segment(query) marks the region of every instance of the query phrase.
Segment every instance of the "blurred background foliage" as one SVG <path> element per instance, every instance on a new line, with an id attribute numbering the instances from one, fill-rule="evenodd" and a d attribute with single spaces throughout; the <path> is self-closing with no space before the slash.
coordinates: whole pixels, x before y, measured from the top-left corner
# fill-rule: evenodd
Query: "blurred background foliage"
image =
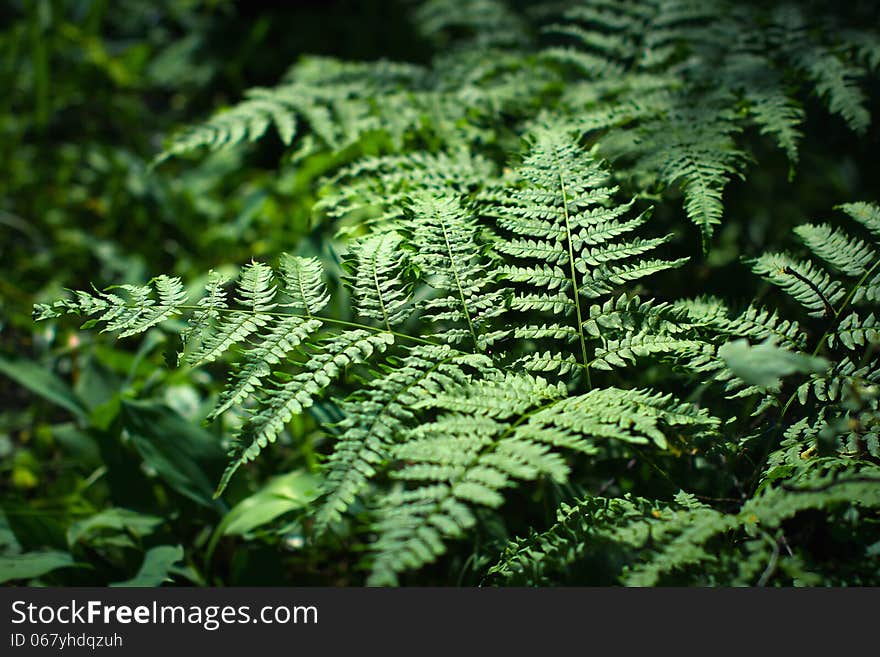
<path id="1" fill-rule="evenodd" d="M 81 289 L 115 282 L 144 283 L 157 272 L 170 272 L 200 289 L 208 269 L 233 271 L 253 258 L 271 260 L 284 250 L 334 261 L 333 245 L 313 208 L 322 175 L 342 156 L 319 151 L 291 164 L 279 139 L 265 139 L 250 148 L 225 150 L 198 159 L 176 158 L 155 168 L 150 165 L 170 133 L 240 99 L 246 87 L 276 84 L 301 55 L 312 54 L 359 60 L 428 61 L 445 43 L 423 39 L 409 21 L 409 2 L 320 0 L 282 3 L 217 0 L 5 0 L 0 9 L 0 363 L 0 582 L 62 585 L 159 584 L 165 581 L 201 585 L 353 584 L 363 579 L 345 545 L 310 547 L 303 539 L 298 512 L 315 497 L 321 437 L 308 417 L 296 418 L 289 433 L 298 439 L 281 443 L 237 480 L 222 501 L 211 496 L 225 462 L 224 422 L 202 425 L 225 375 L 221 367 L 198 371 L 164 366 L 174 335 L 157 327 L 142 340 L 120 342 L 84 331 L 71 322 L 33 325 L 32 304 L 59 296 L 62 287 Z M 878 130 L 859 138 L 838 119 L 808 108 L 798 174 L 787 184 L 789 162 L 761 135 L 749 135 L 762 166 L 725 190 L 727 220 L 710 253 L 688 271 L 668 273 L 658 290 L 705 289 L 748 301 L 762 294 L 758 283 L 744 275 L 740 259 L 779 241 L 802 219 L 819 217 L 837 202 L 875 198 L 880 172 Z M 422 582 L 470 582 L 468 573 L 477 571 L 465 545 L 454 576 L 425 570 Z M 523 518 L 520 526 L 489 528 L 478 540 L 498 540 L 545 519 Z M 675 229 L 679 203 L 659 205 L 655 221 Z M 694 231 L 676 236 L 683 251 L 700 253 L 699 235 Z M 382 142 L 358 144 L 362 152 L 381 151 Z M 870 106 L 877 114 L 878 89 L 871 89 Z"/>
<path id="2" fill-rule="evenodd" d="M 105 286 L 109 281 L 143 283 L 159 270 L 175 271 L 196 288 L 207 269 L 230 270 L 249 260 L 295 249 L 311 231 L 312 181 L 323 169 L 320 161 L 278 171 L 281 143 L 249 153 L 230 151 L 199 161 L 150 166 L 164 139 L 178 127 L 237 100 L 246 86 L 275 83 L 300 54 L 313 53 L 365 59 L 404 53 L 419 56 L 399 13 L 381 2 L 298 2 L 285 4 L 215 0 L 14 0 L 0 3 L 0 201 L 0 471 L 0 581 L 58 584 L 157 583 L 169 577 L 182 583 L 234 585 L 308 581 L 321 562 L 301 552 L 296 525 L 244 544 L 236 536 L 259 537 L 262 525 L 305 504 L 313 494 L 315 480 L 303 469 L 273 480 L 270 472 L 255 473 L 251 490 L 237 492 L 244 505 L 233 509 L 211 497 L 226 456 L 219 438 L 222 427 L 202 428 L 218 373 L 196 373 L 164 367 L 167 336 L 157 329 L 141 342 L 118 343 L 78 332 L 76 324 L 34 327 L 31 316 L 34 301 L 57 295 L 63 287 Z M 274 467 L 281 473 L 309 462 L 281 449 Z M 259 517 L 243 512 L 255 504 L 248 491 L 262 496 Z"/>

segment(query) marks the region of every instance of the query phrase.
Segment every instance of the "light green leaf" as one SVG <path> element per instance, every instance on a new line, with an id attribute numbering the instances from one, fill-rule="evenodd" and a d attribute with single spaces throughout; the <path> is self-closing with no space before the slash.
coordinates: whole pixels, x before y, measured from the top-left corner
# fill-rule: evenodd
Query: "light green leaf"
<path id="1" fill-rule="evenodd" d="M 262 489 L 238 503 L 224 519 L 224 535 L 242 535 L 268 523 L 287 512 L 305 507 L 309 503 L 317 497 L 319 490 L 317 477 L 300 470 L 273 478 Z"/>
<path id="2" fill-rule="evenodd" d="M 41 576 L 58 569 L 75 565 L 73 558 L 69 553 L 60 551 L 40 551 L 8 556 L 0 556 L 0 584 L 13 580 L 27 580 Z"/>
<path id="3" fill-rule="evenodd" d="M 180 545 L 174 546 L 165 545 L 152 548 L 146 553 L 142 566 L 134 577 L 126 581 L 111 583 L 110 587 L 157 587 L 169 579 L 168 575 L 175 564 L 183 559 L 184 553 L 183 549 Z"/>
<path id="4" fill-rule="evenodd" d="M 162 522 L 162 518 L 143 514 L 135 511 L 123 508 L 110 508 L 72 524 L 67 533 L 68 542 L 72 546 L 77 542 L 101 530 L 110 530 L 118 533 L 130 532 L 138 536 L 147 536 Z"/>
<path id="5" fill-rule="evenodd" d="M 819 373 L 825 371 L 830 365 L 826 359 L 793 352 L 777 346 L 771 340 L 752 347 L 746 339 L 739 339 L 720 346 L 718 353 L 732 371 L 747 384 L 767 388 L 778 388 L 781 384 L 781 378 L 798 373 Z"/>

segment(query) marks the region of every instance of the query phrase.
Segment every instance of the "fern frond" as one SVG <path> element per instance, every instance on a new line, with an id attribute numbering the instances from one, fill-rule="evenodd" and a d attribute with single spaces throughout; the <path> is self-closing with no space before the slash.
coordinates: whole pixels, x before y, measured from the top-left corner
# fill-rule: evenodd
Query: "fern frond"
<path id="1" fill-rule="evenodd" d="M 842 230 L 833 228 L 827 224 L 803 224 L 795 227 L 794 232 L 809 249 L 813 253 L 837 270 L 849 276 L 859 276 L 876 259 L 877 255 L 871 247 L 862 240 L 850 236 Z"/>
<path id="2" fill-rule="evenodd" d="M 482 185 L 490 184 L 497 172 L 492 162 L 467 150 L 462 149 L 450 152 L 428 153 L 419 151 L 405 154 L 363 158 L 345 167 L 325 181 L 325 191 L 313 209 L 326 213 L 329 217 L 342 220 L 353 218 L 378 228 L 404 219 L 412 192 L 468 193 Z"/>
<path id="3" fill-rule="evenodd" d="M 590 551 L 609 541 L 623 541 L 626 530 L 635 522 L 644 518 L 649 518 L 656 505 L 647 500 L 628 497 L 622 498 L 589 497 L 572 504 L 562 503 L 557 511 L 555 524 L 543 533 L 533 532 L 527 537 L 515 539 L 507 545 L 496 563 L 488 569 L 487 575 L 505 585 L 528 585 L 535 586 L 548 585 L 564 579 L 565 572 L 590 558 Z M 638 536 L 627 542 L 635 547 Z"/>
<path id="4" fill-rule="evenodd" d="M 880 264 L 877 251 L 871 244 L 847 231 L 824 224 L 804 224 L 797 227 L 794 231 L 810 252 L 826 262 L 837 272 L 852 279 L 859 278 L 855 283 L 843 282 L 821 267 L 810 261 L 797 261 L 789 254 L 769 253 L 750 261 L 754 270 L 770 282 L 783 288 L 816 316 L 836 317 L 841 310 L 835 310 L 833 306 L 844 297 L 846 288 L 851 291 L 846 297 L 846 303 L 858 304 L 873 303 L 880 299 L 880 274 L 875 273 Z M 877 226 L 876 220 L 880 213 L 874 205 L 862 203 L 839 206 L 842 210 L 874 232 Z"/>
<path id="5" fill-rule="evenodd" d="M 219 319 L 222 313 L 228 309 L 227 293 L 224 287 L 228 282 L 228 277 L 212 270 L 208 274 L 203 295 L 197 302 L 197 307 L 187 324 L 180 334 L 182 349 L 178 356 L 178 366 L 192 341 L 198 343 L 205 339 L 205 334 Z"/>
<path id="6" fill-rule="evenodd" d="M 799 157 L 798 150 L 803 134 L 801 128 L 805 119 L 805 112 L 797 102 L 783 92 L 776 85 L 747 89 L 744 93 L 750 114 L 762 133 L 774 137 L 779 147 L 785 152 L 791 164 L 797 164 Z"/>
<path id="7" fill-rule="evenodd" d="M 259 400 L 259 409 L 244 424 L 230 452 L 230 462 L 222 476 L 216 492 L 218 496 L 223 492 L 234 474 L 243 465 L 254 460 L 267 445 L 274 441 L 294 415 L 298 415 L 311 406 L 319 395 L 350 366 L 366 361 L 375 352 L 385 351 L 394 341 L 394 337 L 387 333 L 372 334 L 359 329 L 344 332 L 321 345 L 313 345 L 321 350 L 311 356 L 300 373 L 293 375 L 292 380 L 277 385 L 262 394 Z"/>
<path id="8" fill-rule="evenodd" d="M 257 344 L 244 352 L 244 362 L 233 374 L 210 414 L 209 419 L 217 417 L 233 406 L 241 403 L 259 389 L 260 385 L 271 373 L 271 367 L 279 363 L 313 335 L 324 325 L 321 321 L 314 319 L 306 320 L 296 317 L 285 317 L 275 324 Z"/>
<path id="9" fill-rule="evenodd" d="M 872 203 L 860 202 L 848 203 L 837 206 L 852 218 L 864 225 L 876 238 L 880 238 L 880 206 Z"/>
<path id="10" fill-rule="evenodd" d="M 499 507 L 504 499 L 499 491 L 514 485 L 516 479 L 533 479 L 543 473 L 558 479 L 563 479 L 568 469 L 559 457 L 544 446 L 515 438 L 502 420 L 513 415 L 520 409 L 547 395 L 558 398 L 560 391 L 543 380 L 530 377 L 513 377 L 509 376 L 497 382 L 478 383 L 472 394 L 461 394 L 461 398 L 478 405 L 484 397 L 493 399 L 488 406 L 492 413 L 474 416 L 455 413 L 441 415 L 436 421 L 421 425 L 393 452 L 393 456 L 407 464 L 394 475 L 399 480 L 412 483 L 415 487 L 389 495 L 378 512 L 376 527 L 379 537 L 373 547 L 375 556 L 369 583 L 382 585 L 395 584 L 400 572 L 430 563 L 445 551 L 445 541 L 458 537 L 476 521 L 471 506 Z M 492 390 L 505 396 L 500 399 Z"/>
<path id="11" fill-rule="evenodd" d="M 118 332 L 120 337 L 127 337 L 139 334 L 180 313 L 180 308 L 188 299 L 180 278 L 161 275 L 145 286 L 129 285 L 116 285 L 96 294 L 80 291 L 73 292 L 73 298 L 58 300 L 51 304 L 37 304 L 34 309 L 34 316 L 37 321 L 69 314 L 88 316 L 101 315 L 88 321 L 84 326 L 86 328 L 100 324 L 104 325 L 102 332 Z M 122 296 L 114 294 L 109 290 L 121 290 Z"/>
<path id="12" fill-rule="evenodd" d="M 880 322 L 873 311 L 862 319 L 854 312 L 847 315 L 834 330 L 828 334 L 828 348 L 834 348 L 838 341 L 845 347 L 850 350 L 869 345 L 880 344 Z"/>
<path id="13" fill-rule="evenodd" d="M 426 71 L 417 66 L 384 61 L 370 62 L 344 62 L 328 58 L 306 58 L 288 72 L 287 82 L 273 88 L 255 88 L 248 91 L 245 100 L 233 107 L 217 113 L 204 123 L 189 128 L 176 135 L 158 158 L 156 163 L 205 147 L 213 150 L 260 139 L 271 125 L 275 126 L 282 143 L 291 145 L 301 123 L 307 124 L 312 133 L 330 148 L 341 148 L 356 141 L 366 133 L 383 129 L 376 113 L 384 108 L 372 103 L 374 96 L 394 94 L 421 84 Z"/>
<path id="14" fill-rule="evenodd" d="M 422 303 L 423 317 L 438 327 L 437 336 L 454 345 L 469 341 L 475 351 L 482 351 L 505 334 L 505 330 L 491 330 L 491 320 L 504 312 L 504 302 L 501 292 L 495 288 L 495 281 L 477 238 L 478 229 L 475 217 L 469 214 L 454 196 L 430 196 L 426 194 L 416 197 L 411 207 L 411 215 L 407 225 L 415 251 L 412 256 L 413 263 L 436 293 Z"/>
<path id="15" fill-rule="evenodd" d="M 157 159 L 157 164 L 169 158 L 205 147 L 216 149 L 246 141 L 255 142 L 263 136 L 270 125 L 274 125 L 282 142 L 290 146 L 298 128 L 296 114 L 267 89 L 256 88 L 249 91 L 248 98 L 237 105 L 214 115 L 211 119 L 200 125 L 190 128 L 178 135 Z"/>
<path id="16" fill-rule="evenodd" d="M 371 319 L 386 327 L 390 332 L 391 327 L 404 321 L 411 313 L 411 292 L 412 282 L 408 278 L 408 255 L 404 250 L 402 236 L 394 231 L 388 231 L 372 234 L 354 243 L 351 248 L 347 265 L 352 273 L 350 284 L 355 298 L 357 314 L 362 317 Z"/>
<path id="17" fill-rule="evenodd" d="M 324 497 L 320 507 L 315 513 L 316 531 L 320 534 L 333 522 L 341 518 L 343 514 L 365 488 L 381 466 L 389 459 L 392 446 L 401 439 L 401 434 L 415 418 L 415 407 L 422 399 L 438 395 L 444 390 L 464 384 L 470 370 L 488 370 L 492 361 L 483 355 L 463 354 L 445 345 L 413 347 L 400 361 L 396 360 L 378 376 L 371 379 L 367 386 L 348 397 L 339 406 L 345 417 L 336 428 L 340 431 L 325 471 Z"/>
<path id="18" fill-rule="evenodd" d="M 808 74 L 816 83 L 816 93 L 827 102 L 830 113 L 841 115 L 854 132 L 864 133 L 871 121 L 871 115 L 866 108 L 867 99 L 855 80 L 862 76 L 863 70 L 846 64 L 832 53 L 815 54 L 811 57 L 801 61 Z"/>
<path id="19" fill-rule="evenodd" d="M 672 505 L 633 497 L 616 498 L 588 497 L 573 504 L 562 504 L 558 510 L 556 523 L 546 531 L 512 541 L 488 573 L 507 584 L 547 585 L 559 581 L 572 581 L 571 573 L 589 572 L 586 566 L 592 562 L 624 564 L 617 573 L 618 582 L 630 586 L 655 586 L 683 580 L 707 584 L 729 581 L 744 585 L 763 585 L 780 574 L 796 579 L 805 577 L 799 546 L 784 553 L 777 546 L 783 522 L 805 511 L 820 510 L 826 513 L 854 508 L 875 509 L 880 505 L 877 466 L 860 471 L 833 474 L 817 469 L 797 478 L 797 484 L 770 486 L 745 502 L 736 513 L 724 513 L 696 501 L 693 496 L 680 492 Z"/>
<path id="20" fill-rule="evenodd" d="M 439 46 L 448 47 L 451 41 L 459 47 L 480 48 L 522 45 L 528 41 L 526 27 L 518 15 L 509 8 L 500 0 L 424 0 L 412 13 L 412 19 L 417 29 L 422 36 L 433 41 Z"/>
<path id="21" fill-rule="evenodd" d="M 753 271 L 769 282 L 783 289 L 808 310 L 810 315 L 815 317 L 834 316 L 833 305 L 843 298 L 844 290 L 841 284 L 820 267 L 809 261 L 796 259 L 785 253 L 765 253 L 749 262 Z"/>
<path id="22" fill-rule="evenodd" d="M 488 190 L 481 195 L 482 214 L 495 220 L 504 238 L 495 247 L 512 262 L 503 266 L 500 272 L 510 285 L 512 293 L 511 308 L 517 311 L 528 310 L 555 314 L 553 321 L 518 328 L 520 336 L 560 339 L 567 343 L 574 338 L 579 342 L 581 366 L 590 362 L 584 325 L 588 318 L 584 300 L 597 298 L 612 292 L 615 288 L 662 270 L 681 265 L 685 260 L 650 259 L 643 257 L 666 242 L 669 237 L 619 239 L 647 222 L 648 212 L 629 219 L 623 219 L 633 203 L 616 205 L 611 201 L 616 188 L 608 186 L 609 174 L 600 164 L 576 146 L 567 130 L 547 126 L 536 128 L 530 138 L 530 150 L 521 168 L 517 171 L 518 181 L 505 188 Z M 529 369 L 547 371 L 556 363 L 565 371 L 569 370 L 569 359 L 564 356 L 528 358 Z"/>
<path id="23" fill-rule="evenodd" d="M 870 114 L 866 108 L 866 96 L 856 82 L 864 73 L 855 62 L 843 60 L 841 52 L 834 52 L 833 48 L 816 38 L 817 32 L 807 22 L 799 7 L 793 3 L 785 3 L 774 12 L 770 29 L 771 46 L 778 48 L 784 56 L 806 75 L 815 85 L 814 93 L 825 101 L 830 112 L 840 115 L 855 132 L 864 132 L 871 120 Z"/>
<path id="24" fill-rule="evenodd" d="M 605 340 L 602 345 L 596 348 L 594 359 L 588 364 L 591 368 L 603 370 L 610 370 L 616 367 L 626 367 L 637 362 L 637 359 L 662 354 L 684 358 L 689 357 L 694 358 L 711 347 L 703 341 L 686 337 L 677 337 L 673 335 L 658 335 L 648 332 L 628 335 L 622 338 Z"/>
<path id="25" fill-rule="evenodd" d="M 301 311 L 307 316 L 311 317 L 322 310 L 329 301 L 330 297 L 323 280 L 323 268 L 320 262 L 315 258 L 297 257 L 283 254 L 281 260 L 281 274 L 284 284 L 285 296 L 290 300 L 283 306 Z"/>
<path id="26" fill-rule="evenodd" d="M 278 305 L 274 301 L 277 290 L 271 268 L 264 264 L 254 262 L 242 268 L 237 288 L 238 295 L 235 300 L 242 308 L 221 315 L 209 332 L 204 332 L 197 348 L 185 356 L 190 365 L 196 366 L 211 362 L 221 357 L 233 346 L 240 343 L 259 330 L 267 326 L 272 320 L 271 312 Z M 212 307 L 213 312 L 217 312 L 217 307 Z"/>
<path id="27" fill-rule="evenodd" d="M 637 55 L 638 40 L 651 14 L 651 8 L 645 3 L 634 2 L 616 3 L 599 0 L 592 0 L 571 6 L 563 15 L 564 22 L 554 23 L 545 28 L 546 33 L 565 37 L 580 47 L 552 47 L 542 51 L 542 56 L 552 61 L 574 66 L 582 73 L 592 78 L 611 78 L 620 76 Z"/>
<path id="28" fill-rule="evenodd" d="M 498 508 L 505 498 L 498 491 L 543 475 L 562 482 L 569 468 L 556 450 L 560 448 L 594 455 L 600 448 L 595 442 L 612 440 L 640 444 L 652 443 L 662 450 L 668 446 L 664 430 L 673 427 L 696 436 L 712 434 L 720 423 L 705 411 L 666 395 L 637 390 L 597 389 L 576 397 L 565 397 L 564 386 L 555 386 L 538 377 L 511 374 L 493 381 L 477 382 L 420 404 L 441 411 L 436 421 L 419 426 L 393 454 L 405 464 L 394 475 L 411 486 L 392 496 L 380 513 L 372 583 L 382 584 L 397 582 L 397 573 L 432 561 L 445 551 L 445 541 L 456 538 L 475 520 L 471 507 Z"/>
<path id="29" fill-rule="evenodd" d="M 680 109 L 663 120 L 648 125 L 645 129 L 650 136 L 645 141 L 649 149 L 639 161 L 638 167 L 656 172 L 667 185 L 680 185 L 684 196 L 685 209 L 689 219 L 699 227 L 706 242 L 711 236 L 715 225 L 720 224 L 723 213 L 722 194 L 727 183 L 734 177 L 742 177 L 745 154 L 737 148 L 733 136 L 739 129 L 733 119 L 732 113 L 725 111 L 721 105 L 712 105 L 703 100 L 699 109 L 691 110 Z"/>

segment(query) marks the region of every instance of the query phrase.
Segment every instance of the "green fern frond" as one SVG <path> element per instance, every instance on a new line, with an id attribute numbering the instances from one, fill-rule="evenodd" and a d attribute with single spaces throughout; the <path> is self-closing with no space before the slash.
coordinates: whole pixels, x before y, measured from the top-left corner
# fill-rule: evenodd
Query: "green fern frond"
<path id="1" fill-rule="evenodd" d="M 815 85 L 814 93 L 825 101 L 830 112 L 840 115 L 855 132 L 864 132 L 872 119 L 866 107 L 866 96 L 856 81 L 863 75 L 863 71 L 855 62 L 841 59 L 842 52 L 834 52 L 835 47 L 816 38 L 816 34 L 823 32 L 812 29 L 812 25 L 808 24 L 800 8 L 793 3 L 787 3 L 777 8 L 773 15 L 770 33 L 773 38 L 770 45 L 778 48 L 787 60 L 803 72 Z"/>
<path id="2" fill-rule="evenodd" d="M 766 253 L 749 262 L 753 271 L 769 282 L 783 289 L 810 312 L 813 317 L 834 316 L 833 305 L 841 300 L 845 294 L 843 286 L 823 269 L 810 261 L 798 260 L 787 254 L 781 253 Z"/>
<path id="3" fill-rule="evenodd" d="M 261 384 L 271 373 L 272 366 L 280 363 L 300 345 L 307 342 L 323 325 L 321 321 L 314 319 L 306 320 L 296 317 L 285 317 L 271 327 L 261 341 L 251 348 L 244 351 L 243 364 L 231 375 L 228 383 L 210 414 L 209 419 L 217 417 L 233 406 L 241 403 L 258 390 Z"/>
<path id="4" fill-rule="evenodd" d="M 680 185 L 684 196 L 685 209 L 689 219 L 699 227 L 705 241 L 711 237 L 715 226 L 721 222 L 723 211 L 722 196 L 724 188 L 732 177 L 742 177 L 745 154 L 737 148 L 733 136 L 738 130 L 731 114 L 718 105 L 713 107 L 703 100 L 697 110 L 681 110 L 663 120 L 651 124 L 645 128 L 650 136 L 645 142 L 651 148 L 639 161 L 638 167 L 657 173 L 667 185 Z"/>
<path id="5" fill-rule="evenodd" d="M 528 42 L 527 30 L 520 17 L 501 0 L 426 0 L 419 3 L 411 14 L 414 25 L 422 36 L 434 42 L 441 47 L 449 47 L 451 42 L 459 47 L 478 48 L 521 45 Z"/>
<path id="6" fill-rule="evenodd" d="M 754 271 L 772 283 L 783 288 L 816 316 L 836 317 L 840 311 L 832 307 L 845 297 L 844 289 L 850 289 L 850 293 L 846 295 L 847 303 L 858 304 L 873 303 L 880 299 L 880 274 L 876 273 L 880 260 L 874 246 L 842 229 L 834 228 L 826 224 L 803 224 L 794 231 L 810 252 L 830 265 L 834 271 L 852 279 L 858 279 L 855 283 L 843 282 L 822 267 L 805 260 L 797 261 L 788 254 L 768 253 L 750 261 Z M 876 227 L 875 220 L 880 213 L 874 205 L 862 203 L 839 206 L 848 214 L 871 230 Z"/>
<path id="7" fill-rule="evenodd" d="M 834 330 L 828 336 L 828 348 L 834 348 L 838 342 L 851 351 L 859 347 L 863 347 L 867 345 L 880 344 L 880 322 L 873 311 L 862 319 L 854 312 L 847 315 Z"/>
<path id="8" fill-rule="evenodd" d="M 880 238 L 880 206 L 872 203 L 860 202 L 848 203 L 837 206 L 852 218 L 864 225 L 876 238 Z"/>
<path id="9" fill-rule="evenodd" d="M 422 408 L 437 408 L 441 412 L 436 421 L 419 426 L 393 454 L 405 464 L 394 476 L 411 485 L 389 499 L 389 505 L 380 510 L 372 583 L 380 584 L 395 583 L 399 572 L 430 562 L 445 551 L 445 541 L 459 537 L 475 516 L 470 507 L 498 508 L 505 498 L 498 491 L 516 485 L 516 480 L 530 480 L 543 475 L 562 482 L 568 473 L 568 466 L 555 449 L 561 448 L 594 455 L 600 449 L 596 442 L 615 440 L 623 443 L 654 444 L 661 449 L 668 447 L 664 430 L 690 431 L 694 437 L 712 434 L 720 422 L 705 411 L 662 394 L 636 390 L 596 389 L 577 397 L 566 397 L 564 386 L 555 386 L 538 377 L 509 374 L 497 380 L 475 383 L 422 402 Z M 454 509 L 467 523 L 458 522 L 449 509 Z"/>
<path id="10" fill-rule="evenodd" d="M 408 256 L 404 250 L 404 241 L 401 235 L 392 231 L 370 234 L 354 243 L 351 248 L 348 262 L 349 270 L 353 272 L 350 283 L 355 299 L 357 314 L 362 317 L 372 319 L 390 331 L 392 326 L 399 324 L 408 317 L 411 311 L 411 293 L 412 281 L 408 279 Z"/>
<path id="11" fill-rule="evenodd" d="M 596 348 L 594 359 L 588 364 L 592 368 L 602 370 L 611 370 L 617 367 L 626 367 L 637 362 L 638 358 L 644 358 L 662 354 L 682 358 L 689 357 L 694 358 L 711 347 L 703 341 L 685 337 L 676 337 L 672 335 L 658 335 L 651 333 L 637 333 L 618 339 L 605 340 L 602 345 Z"/>
<path id="12" fill-rule="evenodd" d="M 387 333 L 372 334 L 359 329 L 343 333 L 314 348 L 320 348 L 319 352 L 311 356 L 300 373 L 296 374 L 288 381 L 277 385 L 260 395 L 259 408 L 244 424 L 230 452 L 230 463 L 222 476 L 216 492 L 218 496 L 223 492 L 234 474 L 243 465 L 254 460 L 267 445 L 274 441 L 294 415 L 298 415 L 311 406 L 319 395 L 350 366 L 364 362 L 376 352 L 382 352 L 394 343 L 394 337 Z"/>
<path id="13" fill-rule="evenodd" d="M 648 212 L 629 219 L 623 219 L 633 203 L 615 205 L 612 200 L 616 188 L 608 185 L 609 175 L 602 165 L 576 146 L 568 131 L 546 127 L 535 129 L 530 138 L 530 148 L 522 166 L 517 172 L 519 181 L 506 187 L 488 190 L 481 195 L 481 213 L 495 221 L 504 238 L 496 244 L 496 249 L 513 263 L 504 265 L 500 270 L 512 290 L 511 307 L 514 311 L 537 311 L 556 315 L 552 322 L 520 327 L 518 335 L 538 338 L 577 339 L 580 345 L 580 363 L 585 366 L 589 361 L 585 323 L 588 319 L 585 299 L 594 299 L 611 293 L 615 288 L 662 270 L 681 265 L 685 260 L 650 259 L 643 257 L 666 242 L 669 237 L 620 240 L 647 222 Z M 569 359 L 564 357 L 531 359 L 530 369 L 546 371 L 556 363 L 567 372 Z"/>
<path id="14" fill-rule="evenodd" d="M 214 325 L 228 308 L 227 292 L 224 287 L 228 282 L 228 277 L 212 270 L 208 274 L 203 295 L 198 299 L 196 308 L 187 324 L 180 333 L 182 350 L 178 355 L 178 366 L 181 359 L 188 350 L 188 346 L 193 342 L 197 344 L 205 339 L 207 333 Z"/>
<path id="15" fill-rule="evenodd" d="M 315 258 L 294 257 L 284 253 L 281 259 L 281 274 L 284 284 L 285 296 L 290 300 L 283 306 L 299 311 L 310 317 L 321 311 L 329 303 L 330 296 L 323 280 L 323 268 L 320 262 Z"/>
<path id="16" fill-rule="evenodd" d="M 572 505 L 563 504 L 558 511 L 556 523 L 546 531 L 512 541 L 488 574 L 507 584 L 546 585 L 566 578 L 566 573 L 576 572 L 592 560 L 606 558 L 625 565 L 617 572 L 618 582 L 630 586 L 652 586 L 676 581 L 678 575 L 706 585 L 721 580 L 746 585 L 764 585 L 780 575 L 795 579 L 816 576 L 803 571 L 804 559 L 789 546 L 785 554 L 781 528 L 783 522 L 805 511 L 855 508 L 876 509 L 880 503 L 875 468 L 841 475 L 823 473 L 819 470 L 799 478 L 796 484 L 769 487 L 748 501 L 735 513 L 724 513 L 698 502 L 690 495 L 678 493 L 673 504 L 660 504 L 641 498 L 616 498 L 588 497 Z"/>
<path id="17" fill-rule="evenodd" d="M 803 224 L 795 227 L 794 232 L 811 252 L 816 255 L 837 270 L 849 276 L 858 276 L 865 271 L 872 262 L 876 259 L 877 255 L 869 245 L 861 240 L 850 236 L 842 230 L 833 228 L 827 224 Z"/>
<path id="18" fill-rule="evenodd" d="M 256 88 L 249 90 L 241 103 L 217 114 L 202 124 L 191 127 L 176 135 L 158 158 L 157 162 L 205 147 L 213 150 L 260 139 L 271 125 L 275 126 L 282 143 L 290 146 L 301 123 L 307 124 L 312 133 L 330 148 L 340 148 L 355 141 L 368 132 L 381 130 L 383 126 L 377 115 L 378 109 L 371 100 L 378 95 L 392 95 L 421 84 L 426 72 L 418 66 L 380 60 L 372 63 L 344 62 L 328 58 L 305 58 L 288 73 L 287 82 L 273 88 Z"/>
<path id="19" fill-rule="evenodd" d="M 565 579 L 566 571 L 589 559 L 591 549 L 597 551 L 606 541 L 623 542 L 626 530 L 635 522 L 648 517 L 657 507 L 648 500 L 627 498 L 588 497 L 573 504 L 562 503 L 557 511 L 555 524 L 543 533 L 533 532 L 527 537 L 515 539 L 507 545 L 496 563 L 488 569 L 487 574 L 494 581 L 509 585 L 549 585 Z M 638 536 L 627 542 L 635 547 Z"/>
<path id="20" fill-rule="evenodd" d="M 419 151 L 405 154 L 362 158 L 325 180 L 325 191 L 313 208 L 337 220 L 354 219 L 378 227 L 400 221 L 404 218 L 411 194 L 417 190 L 421 192 L 432 191 L 439 193 L 469 193 L 481 185 L 490 184 L 497 172 L 493 163 L 466 150 L 456 150 L 452 152 L 428 153 Z"/>
<path id="21" fill-rule="evenodd" d="M 483 351 L 504 335 L 506 330 L 492 330 L 491 320 L 503 313 L 505 304 L 501 292 L 495 288 L 494 276 L 477 240 L 478 229 L 476 220 L 455 197 L 424 195 L 417 196 L 412 205 L 407 227 L 414 250 L 412 257 L 413 263 L 426 282 L 436 292 L 421 304 L 423 318 L 437 327 L 437 336 L 450 344 L 470 343 L 474 350 Z"/>
<path id="22" fill-rule="evenodd" d="M 179 313 L 188 298 L 180 278 L 161 275 L 145 286 L 123 285 L 112 286 L 105 291 L 94 294 L 82 291 L 73 292 L 73 298 L 58 300 L 51 304 L 37 304 L 34 309 L 34 318 L 38 321 L 73 314 L 83 316 L 95 316 L 84 325 L 84 329 L 103 323 L 102 332 L 118 332 L 120 337 L 127 337 L 142 333 Z M 121 290 L 122 296 L 115 294 L 109 290 Z"/>
<path id="23" fill-rule="evenodd" d="M 492 361 L 483 355 L 463 354 L 445 345 L 427 346 L 420 345 L 409 350 L 403 359 L 395 359 L 379 376 L 372 378 L 365 387 L 346 398 L 339 406 L 345 417 L 337 427 L 339 433 L 325 470 L 324 497 L 320 507 L 315 513 L 316 531 L 320 534 L 333 522 L 339 519 L 382 467 L 390 458 L 390 452 L 400 435 L 415 418 L 414 408 L 422 399 L 440 394 L 443 390 L 465 384 L 469 371 L 489 370 Z"/>
<path id="24" fill-rule="evenodd" d="M 210 331 L 202 332 L 198 346 L 184 356 L 190 365 L 196 366 L 211 362 L 221 357 L 233 346 L 240 343 L 259 330 L 267 326 L 272 320 L 272 311 L 278 305 L 274 301 L 277 290 L 271 268 L 261 263 L 251 263 L 242 269 L 236 290 L 239 295 L 234 299 L 241 307 L 230 312 L 226 312 L 219 316 Z M 212 310 L 217 313 L 218 307 L 213 306 Z"/>

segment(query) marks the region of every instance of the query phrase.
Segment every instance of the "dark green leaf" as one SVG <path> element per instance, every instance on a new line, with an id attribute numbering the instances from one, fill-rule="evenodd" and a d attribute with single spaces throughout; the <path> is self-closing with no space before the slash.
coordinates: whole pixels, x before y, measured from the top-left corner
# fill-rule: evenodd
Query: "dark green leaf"
<path id="1" fill-rule="evenodd" d="M 174 546 L 164 545 L 152 548 L 146 553 L 142 566 L 136 575 L 131 579 L 109 584 L 113 587 L 156 587 L 169 580 L 169 573 L 175 564 L 183 559 L 184 551 L 180 545 Z"/>
<path id="2" fill-rule="evenodd" d="M 167 406 L 154 402 L 125 400 L 122 406 L 123 427 L 128 431 L 135 446 L 147 465 L 174 490 L 200 504 L 209 507 L 220 508 L 219 503 L 213 499 L 214 488 L 226 461 L 226 457 L 218 439 L 206 431 L 189 423 Z"/>
<path id="3" fill-rule="evenodd" d="M 76 395 L 67 384 L 43 366 L 29 360 L 10 360 L 0 357 L 0 371 L 24 387 L 39 395 L 45 399 L 69 411 L 81 419 L 87 419 L 88 412 L 83 403 Z"/>

